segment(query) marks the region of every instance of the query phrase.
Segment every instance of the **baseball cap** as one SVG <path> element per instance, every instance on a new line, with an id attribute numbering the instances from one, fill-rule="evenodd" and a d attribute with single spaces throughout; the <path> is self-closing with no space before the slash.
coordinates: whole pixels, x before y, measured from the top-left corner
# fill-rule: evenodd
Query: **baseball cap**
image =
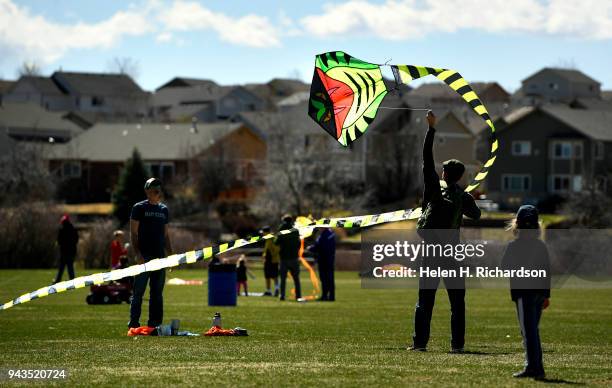
<path id="1" fill-rule="evenodd" d="M 159 179 L 155 178 L 149 178 L 145 183 L 144 188 L 145 190 L 152 189 L 161 189 L 161 182 Z"/>
<path id="2" fill-rule="evenodd" d="M 538 211 L 536 207 L 532 205 L 522 205 L 517 212 L 516 216 L 517 224 L 522 228 L 536 228 L 538 225 L 538 219 L 539 215 Z"/>

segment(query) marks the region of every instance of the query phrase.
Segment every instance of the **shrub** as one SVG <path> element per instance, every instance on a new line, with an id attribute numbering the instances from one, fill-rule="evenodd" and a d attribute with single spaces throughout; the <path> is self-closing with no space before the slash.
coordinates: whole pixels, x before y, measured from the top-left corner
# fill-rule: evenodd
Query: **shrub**
<path id="1" fill-rule="evenodd" d="M 59 225 L 60 213 L 51 204 L 39 203 L 30 203 L 0 210 L 0 216 L 3 220 L 0 224 L 0 268 L 50 268 L 56 265 L 59 254 L 56 242 Z"/>
<path id="2" fill-rule="evenodd" d="M 205 238 L 202 233 L 194 232 L 186 229 L 180 228 L 171 227 L 169 233 L 170 231 L 170 237 L 174 253 L 178 254 L 197 249 L 200 249 L 205 247 L 211 245 L 211 241 Z"/>
<path id="3" fill-rule="evenodd" d="M 134 204 L 146 198 L 143 188 L 145 182 L 150 175 L 148 170 L 142 160 L 139 152 L 135 148 L 132 155 L 126 163 L 120 174 L 118 183 L 112 196 L 112 200 L 114 207 L 114 215 L 119 221 L 121 225 L 125 225 L 129 220 L 132 207 Z"/>
<path id="4" fill-rule="evenodd" d="M 109 219 L 104 221 L 97 221 L 93 222 L 88 230 L 82 233 L 78 256 L 83 259 L 85 268 L 110 268 L 110 244 L 113 238 L 113 232 L 116 228 L 116 224 Z M 126 233 L 126 236 L 129 240 L 129 233 Z"/>

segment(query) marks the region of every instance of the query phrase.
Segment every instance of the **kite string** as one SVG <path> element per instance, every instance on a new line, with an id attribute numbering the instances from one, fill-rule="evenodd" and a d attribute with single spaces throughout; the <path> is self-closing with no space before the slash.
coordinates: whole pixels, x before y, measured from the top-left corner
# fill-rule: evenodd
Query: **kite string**
<path id="1" fill-rule="evenodd" d="M 402 110 L 419 111 L 428 111 L 432 109 L 430 108 L 419 108 L 399 107 L 380 106 L 376 109 L 398 110 Z M 340 105 L 336 107 L 343 108 L 351 108 L 351 106 L 344 106 Z M 363 106 L 357 105 L 356 108 L 360 108 L 365 106 Z"/>

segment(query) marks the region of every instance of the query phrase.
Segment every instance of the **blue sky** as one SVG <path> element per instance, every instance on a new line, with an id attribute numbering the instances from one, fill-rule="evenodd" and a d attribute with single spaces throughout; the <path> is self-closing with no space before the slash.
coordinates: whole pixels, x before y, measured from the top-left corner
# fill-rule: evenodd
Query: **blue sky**
<path id="1" fill-rule="evenodd" d="M 0 0 L 0 78 L 13 79 L 20 64 L 26 61 L 37 62 L 45 75 L 58 69 L 96 72 L 109 71 L 112 59 L 130 57 L 138 63 L 137 82 L 150 91 L 176 75 L 212 79 L 222 84 L 264 82 L 275 77 L 299 77 L 307 82 L 311 77 L 315 53 L 341 49 L 365 61 L 423 65 L 457 69 L 470 81 L 496 80 L 511 92 L 520 86 L 520 80 L 545 66 L 574 66 L 601 82 L 604 89 L 612 89 L 612 1 L 584 0 L 580 2 L 569 0 L 461 0 L 421 0 L 273 1 L 269 0 L 237 1 L 138 0 L 132 1 Z"/>

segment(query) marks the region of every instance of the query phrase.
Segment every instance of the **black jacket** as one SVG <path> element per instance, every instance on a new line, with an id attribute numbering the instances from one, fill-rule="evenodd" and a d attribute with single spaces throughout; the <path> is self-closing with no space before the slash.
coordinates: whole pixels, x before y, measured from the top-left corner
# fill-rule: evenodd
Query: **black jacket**
<path id="1" fill-rule="evenodd" d="M 60 248 L 61 255 L 76 255 L 77 244 L 79 239 L 78 233 L 71 222 L 63 222 L 60 227 L 57 238 L 57 242 Z"/>
<path id="2" fill-rule="evenodd" d="M 502 269 L 509 270 L 517 270 L 523 267 L 527 270 L 545 270 L 547 276 L 543 278 L 526 278 L 516 277 L 510 278 L 511 298 L 515 301 L 519 298 L 525 295 L 540 294 L 546 298 L 550 297 L 551 278 L 550 275 L 550 262 L 548 250 L 543 241 L 536 237 L 531 236 L 519 237 L 508 244 L 504 253 L 501 263 Z"/>
<path id="3" fill-rule="evenodd" d="M 275 244 L 279 246 L 279 253 L 281 262 L 285 261 L 293 261 L 298 260 L 299 251 L 301 243 L 299 232 L 295 230 L 286 234 L 279 234 L 275 240 Z M 292 229 L 294 224 L 288 223 L 284 223 L 280 225 L 279 231 Z"/>
<path id="4" fill-rule="evenodd" d="M 423 145 L 423 167 L 424 189 L 422 208 L 423 212 L 422 219 L 418 221 L 422 228 L 431 229 L 450 229 L 452 225 L 456 225 L 457 228 L 460 223 L 460 218 L 457 223 L 454 217 L 461 217 L 463 215 L 473 219 L 479 219 L 481 214 L 480 210 L 476 204 L 474 199 L 470 194 L 465 192 L 456 184 L 452 184 L 447 187 L 442 188 L 439 176 L 436 171 L 433 153 L 433 145 L 435 132 L 435 128 L 429 126 Z M 460 196 L 459 200 L 445 207 L 440 204 L 444 201 L 445 194 L 448 194 Z"/>

